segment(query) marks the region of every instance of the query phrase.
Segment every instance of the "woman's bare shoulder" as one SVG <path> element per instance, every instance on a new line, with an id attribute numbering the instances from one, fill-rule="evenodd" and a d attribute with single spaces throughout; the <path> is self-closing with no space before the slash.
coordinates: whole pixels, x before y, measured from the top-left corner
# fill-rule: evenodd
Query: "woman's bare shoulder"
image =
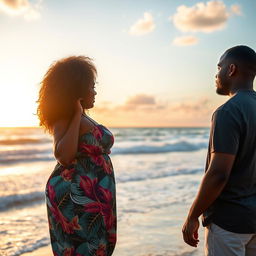
<path id="1" fill-rule="evenodd" d="M 90 131 L 94 128 L 95 124 L 89 119 L 84 115 L 82 115 L 81 120 L 80 131 L 80 135 L 81 135 Z"/>

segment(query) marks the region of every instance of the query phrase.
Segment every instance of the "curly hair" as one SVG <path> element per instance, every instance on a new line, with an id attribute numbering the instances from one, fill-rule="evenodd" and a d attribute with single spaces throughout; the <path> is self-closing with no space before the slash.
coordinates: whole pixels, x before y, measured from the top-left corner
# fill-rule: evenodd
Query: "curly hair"
<path id="1" fill-rule="evenodd" d="M 40 84 L 41 86 L 39 94 L 37 113 L 40 122 L 40 126 L 44 127 L 49 133 L 53 133 L 53 126 L 56 121 L 63 119 L 70 120 L 74 113 L 75 109 L 75 101 L 86 94 L 90 85 L 95 82 L 97 71 L 90 58 L 83 56 L 72 56 L 60 60 L 53 63 L 44 76 Z"/>

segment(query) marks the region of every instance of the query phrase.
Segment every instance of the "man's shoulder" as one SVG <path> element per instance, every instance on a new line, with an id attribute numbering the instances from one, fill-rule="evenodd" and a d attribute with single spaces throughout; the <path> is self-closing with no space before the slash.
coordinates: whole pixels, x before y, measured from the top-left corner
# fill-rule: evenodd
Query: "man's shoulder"
<path id="1" fill-rule="evenodd" d="M 213 112 L 212 119 L 215 119 L 221 116 L 230 117 L 238 114 L 241 113 L 241 109 L 240 105 L 242 105 L 238 102 L 240 102 L 239 97 L 241 96 L 235 95 L 220 106 Z"/>
<path id="2" fill-rule="evenodd" d="M 251 112 L 251 109 L 255 109 L 256 107 L 256 93 L 253 91 L 243 91 L 237 93 L 228 100 L 222 105 L 217 108 L 214 112 L 212 116 L 212 120 L 222 116 L 222 117 L 229 118 L 233 118 L 238 119 L 243 117 L 241 116 L 247 115 L 248 112 Z"/>
<path id="3" fill-rule="evenodd" d="M 238 107 L 236 103 L 236 99 L 233 98 L 237 96 L 235 96 L 233 97 L 228 100 L 223 104 L 218 107 L 214 112 L 213 115 L 215 115 L 222 112 L 230 111 Z"/>
<path id="4" fill-rule="evenodd" d="M 216 109 L 214 113 L 216 112 L 216 113 L 224 111 L 235 111 L 240 109 L 241 105 L 248 102 L 247 95 L 242 93 L 237 93 L 237 94 L 233 96 L 229 99 L 223 104 Z"/>
<path id="5" fill-rule="evenodd" d="M 233 96 L 225 103 L 216 109 L 217 112 L 217 110 L 220 111 L 238 111 L 245 106 L 250 104 L 250 105 L 252 104 L 256 106 L 256 95 L 255 91 L 240 91 Z"/>

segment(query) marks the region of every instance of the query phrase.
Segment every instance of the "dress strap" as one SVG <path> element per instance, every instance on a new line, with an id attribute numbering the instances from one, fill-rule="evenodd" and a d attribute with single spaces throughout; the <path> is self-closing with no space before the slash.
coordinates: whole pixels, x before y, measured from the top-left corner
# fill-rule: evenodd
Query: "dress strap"
<path id="1" fill-rule="evenodd" d="M 83 113 L 82 115 L 92 123 L 93 125 L 98 126 L 99 124 L 91 118 L 85 114 Z"/>

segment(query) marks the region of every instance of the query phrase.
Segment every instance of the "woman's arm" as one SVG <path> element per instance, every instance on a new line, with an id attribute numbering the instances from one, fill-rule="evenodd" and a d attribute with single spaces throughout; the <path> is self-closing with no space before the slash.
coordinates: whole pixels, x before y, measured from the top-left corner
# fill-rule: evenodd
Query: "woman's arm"
<path id="1" fill-rule="evenodd" d="M 81 98 L 80 100 L 79 98 L 76 103 L 76 110 L 74 115 L 71 120 L 61 120 L 55 123 L 53 128 L 54 144 L 54 153 L 55 157 L 60 164 L 64 166 L 69 165 L 75 157 L 77 151 L 78 143 L 79 132 L 81 119 L 81 116 L 83 112 L 83 109 L 80 103 Z"/>

